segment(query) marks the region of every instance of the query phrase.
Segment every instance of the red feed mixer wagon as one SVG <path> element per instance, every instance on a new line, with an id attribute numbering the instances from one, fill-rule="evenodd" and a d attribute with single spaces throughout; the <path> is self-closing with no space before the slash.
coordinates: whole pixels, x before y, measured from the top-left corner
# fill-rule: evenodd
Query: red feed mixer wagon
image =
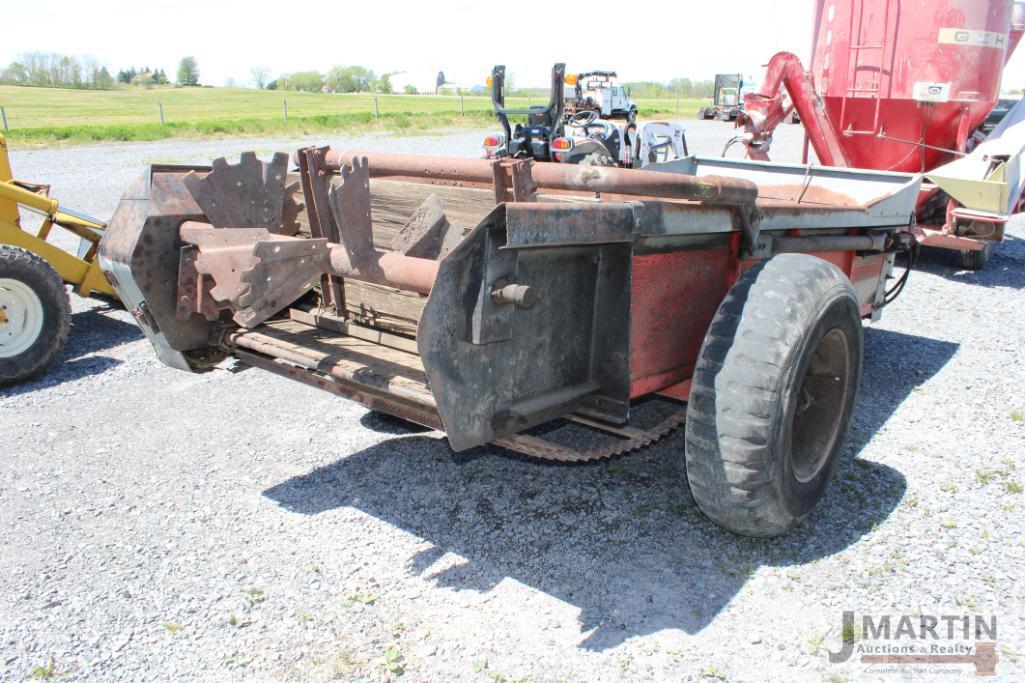
<path id="1" fill-rule="evenodd" d="M 950 0 L 903 3 L 892 0 L 817 0 L 811 64 L 807 70 L 793 53 L 781 52 L 771 58 L 762 87 L 747 97 L 742 125 L 749 158 L 768 161 L 773 129 L 790 113 L 781 88 L 785 88 L 806 130 L 805 161 L 809 144 L 824 165 L 927 174 L 918 202 L 916 232 L 922 245 L 957 249 L 962 266 L 978 268 L 985 264 L 993 241 L 1001 241 L 1007 216 L 1017 210 L 1021 195 L 1016 160 L 1022 149 L 1022 131 L 1009 129 L 1021 119 L 1012 115 L 987 140 L 1004 133 L 1002 142 L 981 146 L 979 129 L 997 103 L 1003 69 L 1025 31 L 1025 4 L 999 0 Z"/>

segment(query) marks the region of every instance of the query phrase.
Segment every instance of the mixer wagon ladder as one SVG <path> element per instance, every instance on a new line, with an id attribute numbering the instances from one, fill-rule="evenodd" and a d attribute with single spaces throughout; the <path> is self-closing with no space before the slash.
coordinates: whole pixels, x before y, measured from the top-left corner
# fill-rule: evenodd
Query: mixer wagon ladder
<path id="1" fill-rule="evenodd" d="M 841 102 L 840 124 L 839 129 L 843 135 L 876 135 L 880 130 L 880 121 L 882 78 L 889 46 L 888 33 L 890 10 L 890 0 L 886 0 L 883 13 L 883 29 L 881 41 L 877 44 L 864 44 L 863 32 L 864 28 L 864 2 L 852 3 L 849 30 L 848 35 L 851 41 L 848 56 L 848 84 Z M 852 122 L 848 121 L 848 101 L 853 98 L 870 98 L 875 99 L 872 129 L 853 129 Z M 863 68 L 873 68 L 873 64 L 861 62 L 862 51 L 878 52 L 879 58 L 875 79 L 870 87 L 857 87 L 859 70 Z M 855 32 L 855 18 L 857 14 L 857 29 Z"/>

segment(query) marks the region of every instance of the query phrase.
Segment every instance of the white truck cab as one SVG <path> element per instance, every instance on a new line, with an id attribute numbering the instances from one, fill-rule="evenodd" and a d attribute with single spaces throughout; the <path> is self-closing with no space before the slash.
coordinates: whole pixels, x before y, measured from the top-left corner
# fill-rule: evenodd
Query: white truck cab
<path id="1" fill-rule="evenodd" d="M 622 118 L 632 121 L 636 118 L 637 110 L 636 104 L 630 97 L 625 87 L 616 83 L 616 71 L 593 71 L 568 76 L 566 80 L 570 88 L 566 88 L 566 112 L 571 113 L 587 110 L 595 110 L 603 119 Z"/>

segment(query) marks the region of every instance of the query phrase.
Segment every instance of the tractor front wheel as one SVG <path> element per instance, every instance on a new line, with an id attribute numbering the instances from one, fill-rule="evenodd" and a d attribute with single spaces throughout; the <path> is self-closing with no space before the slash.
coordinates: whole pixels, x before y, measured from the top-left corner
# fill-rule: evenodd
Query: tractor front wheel
<path id="1" fill-rule="evenodd" d="M 70 331 L 70 302 L 63 281 L 46 261 L 34 254 L 19 248 L 0 246 L 0 386 L 14 384 L 30 378 L 45 370 L 60 354 Z"/>
<path id="2" fill-rule="evenodd" d="M 820 500 L 839 465 L 861 375 L 863 352 L 863 335 L 857 298 L 847 277 L 834 265 L 810 255 L 781 254 L 755 266 L 739 277 L 720 306 L 705 337 L 693 377 L 686 427 L 686 468 L 692 494 L 706 516 L 735 533 L 751 536 L 776 536 L 798 525 Z"/>

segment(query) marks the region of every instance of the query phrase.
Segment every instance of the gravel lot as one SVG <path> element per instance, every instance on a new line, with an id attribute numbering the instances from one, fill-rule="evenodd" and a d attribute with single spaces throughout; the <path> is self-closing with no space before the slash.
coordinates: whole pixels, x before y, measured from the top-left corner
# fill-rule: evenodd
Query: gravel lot
<path id="1" fill-rule="evenodd" d="M 61 676 L 86 680 L 342 680 L 530 681 L 900 679 L 870 672 L 862 663 L 829 664 L 826 651 L 839 649 L 841 612 L 996 615 L 1000 679 L 1025 678 L 1025 419 L 1025 224 L 1018 220 L 984 272 L 957 271 L 950 253 L 928 253 L 903 295 L 866 334 L 866 369 L 846 458 L 825 499 L 802 527 L 783 538 L 761 541 L 731 536 L 703 518 L 686 490 L 682 429 L 649 449 L 594 466 L 550 466 L 486 448 L 455 458 L 439 433 L 413 431 L 317 390 L 258 371 L 188 375 L 161 366 L 125 311 L 73 298 L 74 328 L 60 369 L 35 382 L 0 392 L 0 680 Z M 478 154 L 482 131 L 411 137 L 370 136 L 355 140 L 226 140 L 121 144 L 13 153 L 16 175 L 49 183 L 67 206 L 107 218 L 125 185 L 150 162 L 200 162 L 249 149 L 290 151 L 303 141 L 466 156 Z M 734 129 L 718 122 L 689 122 L 691 150 L 716 155 Z M 779 132 L 775 158 L 794 161 L 799 155 L 799 127 Z M 971 677 L 971 666 L 951 665 L 954 677 Z"/>

